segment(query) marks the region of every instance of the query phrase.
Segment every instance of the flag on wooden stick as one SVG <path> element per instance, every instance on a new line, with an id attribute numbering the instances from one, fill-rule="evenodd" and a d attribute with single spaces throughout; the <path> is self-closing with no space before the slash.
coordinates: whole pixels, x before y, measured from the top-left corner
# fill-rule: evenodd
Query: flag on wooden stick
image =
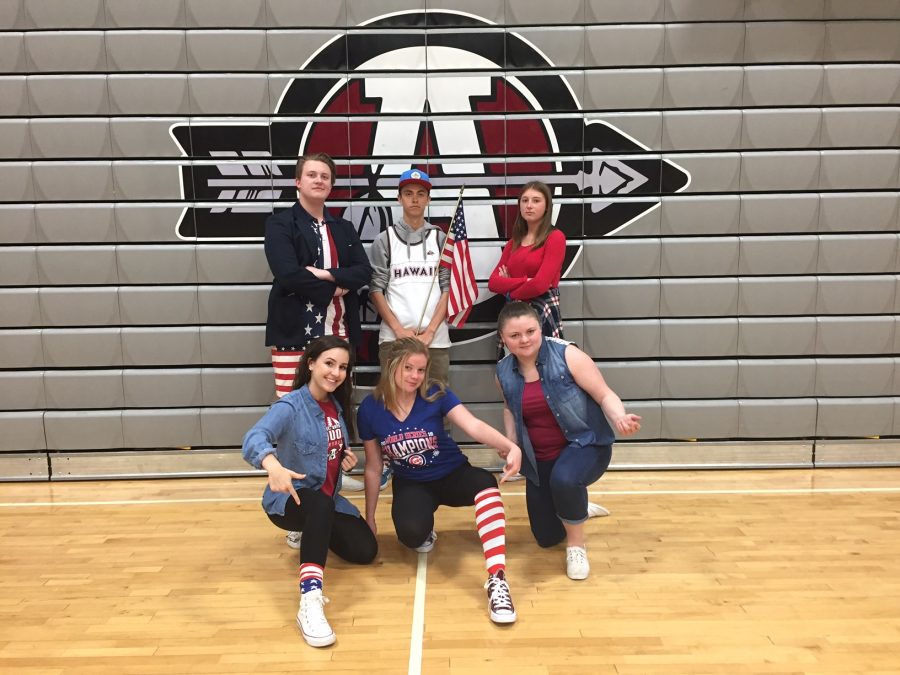
<path id="1" fill-rule="evenodd" d="M 451 270 L 451 280 L 448 307 L 448 323 L 456 327 L 462 327 L 465 323 L 478 295 L 478 290 L 469 249 L 462 199 L 460 198 L 456 211 L 449 228 L 446 241 L 443 248 L 440 265 Z"/>

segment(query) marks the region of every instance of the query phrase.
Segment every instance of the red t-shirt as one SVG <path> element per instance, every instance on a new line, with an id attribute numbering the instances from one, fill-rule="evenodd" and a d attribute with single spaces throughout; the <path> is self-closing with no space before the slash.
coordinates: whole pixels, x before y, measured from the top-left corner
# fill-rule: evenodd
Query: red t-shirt
<path id="1" fill-rule="evenodd" d="M 509 241 L 504 248 L 500 260 L 489 278 L 489 288 L 493 293 L 504 294 L 509 293 L 512 300 L 528 301 L 545 293 L 550 289 L 558 287 L 565 254 L 566 242 L 565 236 L 559 229 L 553 229 L 542 247 L 536 249 L 532 246 L 520 246 L 513 250 L 513 242 Z M 505 264 L 510 277 L 500 277 L 499 268 Z"/>
<path id="2" fill-rule="evenodd" d="M 338 412 L 333 402 L 329 399 L 325 401 L 317 401 L 325 414 L 325 419 L 328 442 L 327 450 L 328 456 L 325 480 L 321 489 L 322 493 L 333 496 L 339 473 L 345 445 Z"/>
<path id="3" fill-rule="evenodd" d="M 525 383 L 522 398 L 523 420 L 533 447 L 536 459 L 540 461 L 549 461 L 557 458 L 568 442 L 557 422 L 553 413 L 546 401 L 540 380 Z"/>

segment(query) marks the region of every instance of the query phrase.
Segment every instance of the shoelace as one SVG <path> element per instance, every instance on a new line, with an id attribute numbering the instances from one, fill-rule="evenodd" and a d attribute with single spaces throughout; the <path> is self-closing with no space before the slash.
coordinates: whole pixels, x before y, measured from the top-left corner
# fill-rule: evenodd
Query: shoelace
<path id="1" fill-rule="evenodd" d="M 512 612 L 513 608 L 508 584 L 506 581 L 495 576 L 491 576 L 487 583 L 491 603 L 495 610 L 508 610 Z"/>
<path id="2" fill-rule="evenodd" d="M 587 558 L 583 549 L 573 547 L 567 552 L 568 560 L 574 563 L 578 564 L 582 564 L 587 562 Z"/>
<path id="3" fill-rule="evenodd" d="M 319 597 L 305 598 L 302 607 L 304 619 L 312 624 L 316 624 L 320 627 L 326 626 L 330 627 L 324 614 L 324 605 L 330 601 L 326 596 L 320 596 Z"/>

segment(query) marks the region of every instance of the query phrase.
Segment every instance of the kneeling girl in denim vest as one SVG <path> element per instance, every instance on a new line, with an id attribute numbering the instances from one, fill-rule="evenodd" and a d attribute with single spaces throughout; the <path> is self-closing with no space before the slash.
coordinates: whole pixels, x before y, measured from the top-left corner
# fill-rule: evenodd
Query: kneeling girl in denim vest
<path id="1" fill-rule="evenodd" d="M 622 401 L 607 384 L 589 356 L 573 344 L 557 338 L 543 336 L 538 315 L 530 303 L 514 302 L 506 305 L 498 316 L 498 332 L 510 353 L 497 363 L 497 378 L 505 400 L 504 420 L 507 437 L 520 444 L 523 454 L 521 471 L 526 479 L 526 503 L 532 532 L 539 546 L 551 547 L 565 540 L 567 548 L 567 575 L 573 579 L 585 579 L 589 573 L 584 524 L 597 506 L 588 502 L 587 486 L 599 479 L 608 467 L 615 435 L 610 424 L 624 437 L 640 430 L 640 417 L 626 412 Z"/>

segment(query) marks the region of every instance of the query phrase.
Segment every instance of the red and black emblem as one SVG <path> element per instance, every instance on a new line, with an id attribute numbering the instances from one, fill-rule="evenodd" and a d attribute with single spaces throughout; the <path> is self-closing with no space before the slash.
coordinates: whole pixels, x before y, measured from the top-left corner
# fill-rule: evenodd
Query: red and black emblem
<path id="1" fill-rule="evenodd" d="M 294 164 L 301 153 L 323 151 L 337 159 L 339 174 L 328 202 L 331 210 L 355 223 L 363 241 L 371 241 L 393 218 L 399 173 L 414 166 L 427 170 L 434 186 L 428 220 L 446 228 L 460 187 L 465 185 L 466 219 L 477 277 L 486 278 L 496 262 L 517 210 L 516 199 L 523 183 L 539 179 L 551 186 L 556 200 L 554 220 L 572 244 L 569 260 L 577 253 L 579 240 L 615 233 L 659 205 L 661 196 L 685 190 L 691 178 L 684 170 L 605 122 L 587 119 L 567 81 L 537 48 L 520 36 L 471 15 L 437 10 L 402 12 L 374 20 L 362 30 L 349 31 L 324 44 L 286 88 L 270 121 L 241 124 L 212 122 L 172 127 L 172 134 L 192 163 L 181 168 L 185 200 L 190 203 L 177 227 L 179 237 L 194 240 L 261 240 L 266 215 L 295 201 Z M 469 321 L 494 321 L 498 298 L 477 305 Z"/>

